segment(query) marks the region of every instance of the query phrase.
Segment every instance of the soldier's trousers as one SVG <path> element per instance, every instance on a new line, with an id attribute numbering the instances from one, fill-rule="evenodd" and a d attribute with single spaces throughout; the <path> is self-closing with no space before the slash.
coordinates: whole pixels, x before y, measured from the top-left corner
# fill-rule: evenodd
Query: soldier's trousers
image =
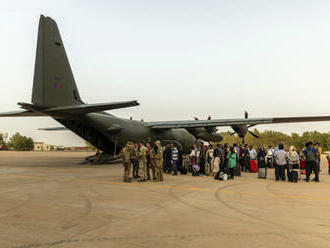
<path id="1" fill-rule="evenodd" d="M 135 160 L 131 163 L 133 163 L 133 178 L 137 178 L 139 176 L 138 172 L 139 174 L 139 162 L 136 160 Z"/>
<path id="2" fill-rule="evenodd" d="M 151 175 L 153 180 L 154 178 L 155 180 L 155 165 L 153 164 L 154 163 L 149 161 L 147 164 L 147 176 L 148 180 L 151 179 Z M 150 174 L 150 169 L 151 171 L 152 174 Z"/>
<path id="3" fill-rule="evenodd" d="M 155 179 L 156 177 L 155 181 L 163 181 L 163 170 L 162 165 L 160 165 L 156 164 L 155 169 Z"/>
<path id="4" fill-rule="evenodd" d="M 139 163 L 139 173 L 138 173 L 143 180 L 147 180 L 147 160 L 141 160 Z"/>
<path id="5" fill-rule="evenodd" d="M 132 169 L 131 162 L 124 162 L 124 181 L 129 181 L 130 179 Z"/>

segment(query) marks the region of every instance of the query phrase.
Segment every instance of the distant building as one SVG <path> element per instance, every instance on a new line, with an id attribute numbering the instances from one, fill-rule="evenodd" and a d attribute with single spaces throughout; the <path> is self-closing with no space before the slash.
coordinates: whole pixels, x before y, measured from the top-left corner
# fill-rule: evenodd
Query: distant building
<path id="1" fill-rule="evenodd" d="M 89 151 L 89 148 L 86 146 L 80 146 L 82 147 L 77 146 L 75 147 L 68 147 L 69 150 L 74 151 Z"/>
<path id="2" fill-rule="evenodd" d="M 43 142 L 34 142 L 34 151 L 50 151 L 51 149 L 51 145 L 47 144 L 46 144 Z"/>

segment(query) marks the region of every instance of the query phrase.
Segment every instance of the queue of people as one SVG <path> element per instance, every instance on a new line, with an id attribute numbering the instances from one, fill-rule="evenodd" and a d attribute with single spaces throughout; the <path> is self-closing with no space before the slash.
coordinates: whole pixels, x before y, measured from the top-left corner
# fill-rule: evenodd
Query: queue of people
<path id="1" fill-rule="evenodd" d="M 234 176 L 240 176 L 241 172 L 248 172 L 255 173 L 262 169 L 275 168 L 275 181 L 283 180 L 284 182 L 287 178 L 289 182 L 296 182 L 301 176 L 301 174 L 306 175 L 306 181 L 309 182 L 312 172 L 315 176 L 312 180 L 319 183 L 320 164 L 322 149 L 319 143 L 307 142 L 304 149 L 299 153 L 293 145 L 286 151 L 283 143 L 273 149 L 271 145 L 267 146 L 262 146 L 255 150 L 253 146 L 248 144 L 242 145 L 233 144 L 232 146 L 219 144 L 214 149 L 212 145 L 205 146 L 202 142 L 199 147 L 194 146 L 189 156 L 189 162 L 191 169 L 193 175 L 200 175 L 213 176 L 217 179 L 234 179 Z M 328 172 L 330 175 L 330 154 L 327 157 L 329 168 Z"/>
<path id="2" fill-rule="evenodd" d="M 320 161 L 322 150 L 319 143 L 314 144 L 311 142 L 306 143 L 306 147 L 299 153 L 293 145 L 286 151 L 284 145 L 281 144 L 273 149 L 271 145 L 259 147 L 255 150 L 253 146 L 248 144 L 242 145 L 217 144 L 214 148 L 212 144 L 205 145 L 202 141 L 198 146 L 194 145 L 187 157 L 187 167 L 184 161 L 181 149 L 173 144 L 162 147 L 161 142 L 156 140 L 154 147 L 149 143 L 145 143 L 135 144 L 129 141 L 122 151 L 122 155 L 124 164 L 124 182 L 131 182 L 134 178 L 141 183 L 148 180 L 163 181 L 163 173 L 171 174 L 175 177 L 178 173 L 185 174 L 189 171 L 194 176 L 211 176 L 218 180 L 223 180 L 234 179 L 235 176 L 241 176 L 241 172 L 249 172 L 253 173 L 270 168 L 275 168 L 275 181 L 288 179 L 288 181 L 297 182 L 297 178 L 304 174 L 306 175 L 306 180 L 308 183 L 313 172 L 315 176 L 313 181 L 319 182 Z M 330 173 L 330 156 L 327 156 L 329 167 L 329 175 Z"/>

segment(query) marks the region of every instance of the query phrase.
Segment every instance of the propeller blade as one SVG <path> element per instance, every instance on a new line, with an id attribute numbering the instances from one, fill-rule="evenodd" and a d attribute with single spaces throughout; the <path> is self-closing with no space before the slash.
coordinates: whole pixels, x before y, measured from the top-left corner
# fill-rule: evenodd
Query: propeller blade
<path id="1" fill-rule="evenodd" d="M 259 138 L 259 136 L 250 131 L 248 131 L 250 134 L 256 138 Z"/>

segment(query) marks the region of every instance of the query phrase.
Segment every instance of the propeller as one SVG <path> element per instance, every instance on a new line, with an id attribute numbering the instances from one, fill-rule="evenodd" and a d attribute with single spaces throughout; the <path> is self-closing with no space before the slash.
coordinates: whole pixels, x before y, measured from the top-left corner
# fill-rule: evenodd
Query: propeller
<path id="1" fill-rule="evenodd" d="M 248 134 L 249 133 L 256 138 L 261 138 L 259 136 L 252 132 L 248 130 Z"/>

